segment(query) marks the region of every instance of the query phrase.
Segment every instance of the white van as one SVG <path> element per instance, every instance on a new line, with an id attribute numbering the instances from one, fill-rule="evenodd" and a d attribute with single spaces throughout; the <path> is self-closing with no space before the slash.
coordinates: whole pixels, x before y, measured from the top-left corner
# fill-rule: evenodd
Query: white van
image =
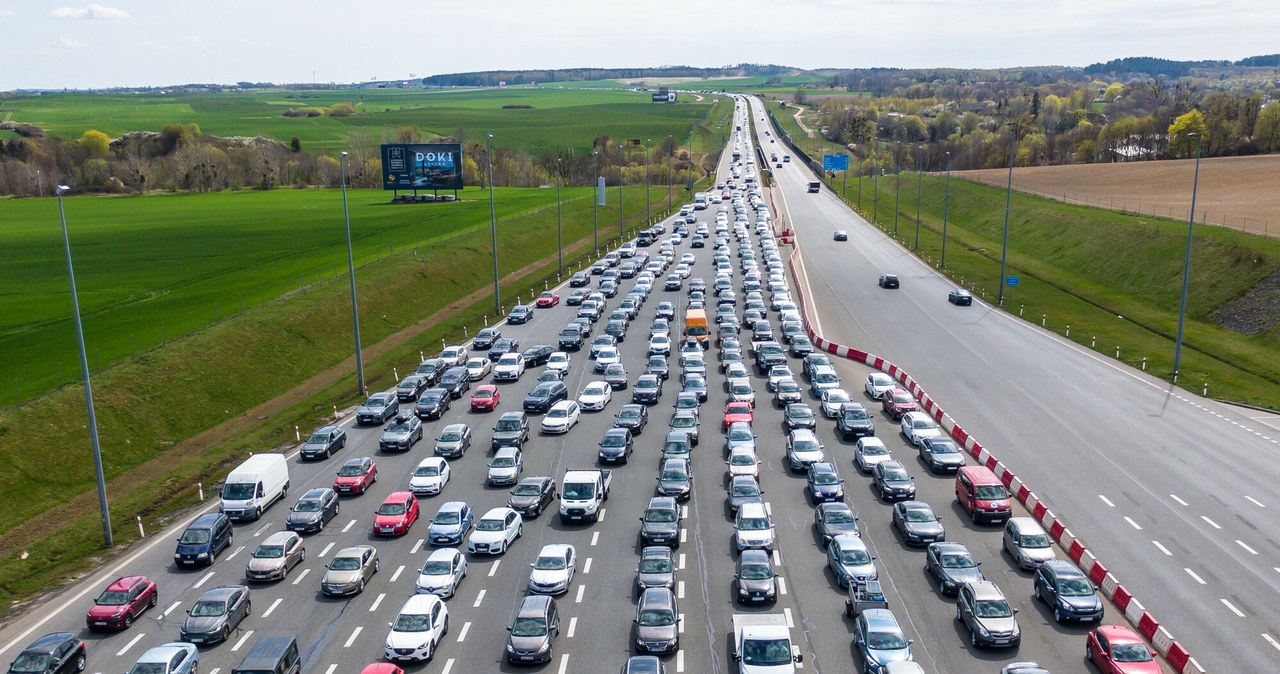
<path id="1" fill-rule="evenodd" d="M 233 520 L 258 519 L 267 507 L 286 496 L 290 485 L 287 461 L 283 454 L 267 453 L 252 456 L 229 473 L 225 481 L 221 496 L 220 512 Z"/>

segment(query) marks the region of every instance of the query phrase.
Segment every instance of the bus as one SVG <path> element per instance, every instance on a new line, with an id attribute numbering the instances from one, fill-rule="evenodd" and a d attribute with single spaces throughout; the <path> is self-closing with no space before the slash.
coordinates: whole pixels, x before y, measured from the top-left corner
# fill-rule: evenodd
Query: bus
<path id="1" fill-rule="evenodd" d="M 699 344 L 704 350 L 709 348 L 709 333 L 706 313 L 704 309 L 687 309 L 685 316 L 684 338 L 687 340 L 691 338 L 697 340 Z"/>

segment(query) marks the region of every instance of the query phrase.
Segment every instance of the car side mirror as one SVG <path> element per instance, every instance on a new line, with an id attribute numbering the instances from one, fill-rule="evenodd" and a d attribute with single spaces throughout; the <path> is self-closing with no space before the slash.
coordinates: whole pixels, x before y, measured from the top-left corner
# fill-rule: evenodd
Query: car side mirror
<path id="1" fill-rule="evenodd" d="M 512 628 L 511 626 L 507 626 L 506 629 L 506 631 L 511 632 Z"/>
<path id="2" fill-rule="evenodd" d="M 389 622 L 387 623 L 389 627 L 393 627 L 393 623 Z"/>
<path id="3" fill-rule="evenodd" d="M 1013 613 L 1016 614 L 1021 610 L 1015 606 L 1014 608 L 1012 608 Z"/>

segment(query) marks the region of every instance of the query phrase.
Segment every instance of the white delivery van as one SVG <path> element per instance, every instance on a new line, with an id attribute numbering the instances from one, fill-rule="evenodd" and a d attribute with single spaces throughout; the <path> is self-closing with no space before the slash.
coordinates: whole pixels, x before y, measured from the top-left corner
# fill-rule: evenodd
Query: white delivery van
<path id="1" fill-rule="evenodd" d="M 282 453 L 265 453 L 252 456 L 229 473 L 224 483 L 221 498 L 220 511 L 232 520 L 257 520 L 267 507 L 286 496 L 290 485 L 287 461 Z"/>

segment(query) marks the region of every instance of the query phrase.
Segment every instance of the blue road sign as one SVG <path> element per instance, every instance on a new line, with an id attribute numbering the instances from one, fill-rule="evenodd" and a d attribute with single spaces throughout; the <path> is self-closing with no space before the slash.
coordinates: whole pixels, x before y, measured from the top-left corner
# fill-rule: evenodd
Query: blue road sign
<path id="1" fill-rule="evenodd" d="M 1006 286 L 1018 286 L 1020 281 L 1020 276 L 1008 276 L 1006 280 Z"/>
<path id="2" fill-rule="evenodd" d="M 828 171 L 841 170 L 849 170 L 849 155 L 835 155 L 827 154 L 823 156 L 823 169 Z"/>

